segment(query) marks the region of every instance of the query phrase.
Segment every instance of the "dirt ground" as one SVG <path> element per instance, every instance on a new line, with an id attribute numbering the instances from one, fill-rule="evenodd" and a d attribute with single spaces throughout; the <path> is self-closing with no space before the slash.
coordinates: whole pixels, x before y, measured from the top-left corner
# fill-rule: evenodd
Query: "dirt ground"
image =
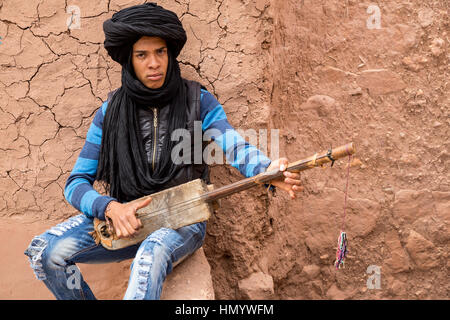
<path id="1" fill-rule="evenodd" d="M 221 207 L 209 221 L 204 250 L 210 266 L 216 299 L 252 299 L 262 292 L 267 299 L 449 299 L 450 184 L 449 173 L 450 146 L 449 41 L 449 0 L 417 1 L 293 0 L 164 0 L 157 3 L 179 14 L 188 35 L 188 41 L 180 57 L 183 76 L 203 83 L 223 105 L 230 122 L 236 129 L 279 129 L 279 155 L 294 161 L 349 142 L 355 142 L 357 163 L 350 170 L 346 217 L 343 221 L 347 160 L 338 161 L 331 167 L 302 172 L 303 193 L 293 201 L 280 191 L 273 196 L 258 187 L 221 200 Z M 85 1 L 33 0 L 25 1 L 2 0 L 0 6 L 0 231 L 2 262 L 0 266 L 0 299 L 52 299 L 50 292 L 34 277 L 23 252 L 33 236 L 77 213 L 64 199 L 63 188 L 82 146 L 94 114 L 110 91 L 120 86 L 120 66 L 111 60 L 103 47 L 102 22 L 119 9 L 145 1 L 115 0 Z M 129 276 L 127 263 L 110 267 L 98 278 L 98 270 L 88 265 L 83 273 L 102 298 L 120 299 Z M 218 187 L 243 178 L 237 170 L 229 166 L 213 165 L 212 182 Z M 343 224 L 348 237 L 349 252 L 344 269 L 333 268 L 338 236 Z M 68 29 L 71 4 L 79 7 L 79 28 Z"/>

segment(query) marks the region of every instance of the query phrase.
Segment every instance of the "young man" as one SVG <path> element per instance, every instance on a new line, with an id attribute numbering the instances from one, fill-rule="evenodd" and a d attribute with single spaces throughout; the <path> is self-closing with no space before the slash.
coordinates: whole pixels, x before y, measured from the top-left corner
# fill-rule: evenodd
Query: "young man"
<path id="1" fill-rule="evenodd" d="M 231 149 L 231 164 L 247 177 L 278 168 L 284 171 L 288 162 L 285 157 L 272 162 L 235 132 L 228 122 L 222 106 L 206 89 L 196 82 L 182 79 L 176 58 L 186 42 L 186 34 L 176 14 L 152 3 L 122 9 L 104 23 L 105 46 L 111 58 L 122 65 L 122 86 L 108 95 L 108 99 L 97 112 L 89 129 L 84 146 L 66 183 L 65 194 L 67 201 L 82 213 L 52 228 L 41 235 L 34 238 L 25 252 L 38 279 L 43 281 L 57 299 L 96 299 L 74 263 L 99 263 L 114 262 L 134 258 L 127 290 L 123 299 L 156 299 L 160 297 L 163 282 L 176 263 L 202 246 L 205 235 L 206 222 L 186 226 L 176 230 L 162 228 L 154 232 L 141 243 L 111 252 L 95 242 L 89 233 L 93 231 L 93 218 L 110 218 L 118 238 L 133 236 L 143 224 L 136 217 L 136 210 L 148 205 L 151 199 L 132 204 L 129 201 L 199 178 L 209 181 L 208 167 L 205 163 L 183 164 L 172 162 L 171 151 L 176 143 L 171 138 L 171 134 L 175 129 L 184 128 L 192 129 L 194 121 L 202 121 L 202 131 L 213 129 L 220 133 L 211 138 L 228 154 Z M 286 191 L 295 199 L 295 193 L 302 190 L 298 174 L 285 172 L 285 178 L 271 182 L 274 186 Z M 91 186 L 95 180 L 103 182 L 109 192 L 109 196 L 101 195 Z"/>

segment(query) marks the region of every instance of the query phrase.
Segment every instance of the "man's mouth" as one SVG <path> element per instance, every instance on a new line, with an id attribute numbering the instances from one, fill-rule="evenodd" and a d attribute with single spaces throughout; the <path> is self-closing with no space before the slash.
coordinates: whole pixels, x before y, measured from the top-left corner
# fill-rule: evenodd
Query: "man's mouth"
<path id="1" fill-rule="evenodd" d="M 151 81 L 158 81 L 162 79 L 163 75 L 164 74 L 159 73 L 157 74 L 155 74 L 147 75 L 146 78 Z"/>

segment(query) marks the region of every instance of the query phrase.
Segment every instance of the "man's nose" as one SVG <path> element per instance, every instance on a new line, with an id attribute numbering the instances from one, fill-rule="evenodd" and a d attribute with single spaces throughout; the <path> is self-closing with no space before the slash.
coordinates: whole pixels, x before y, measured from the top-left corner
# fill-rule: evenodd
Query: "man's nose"
<path id="1" fill-rule="evenodd" d="M 160 63 L 158 59 L 155 55 L 150 55 L 148 61 L 148 65 L 147 63 L 148 68 L 153 69 L 157 69 L 160 65 Z"/>

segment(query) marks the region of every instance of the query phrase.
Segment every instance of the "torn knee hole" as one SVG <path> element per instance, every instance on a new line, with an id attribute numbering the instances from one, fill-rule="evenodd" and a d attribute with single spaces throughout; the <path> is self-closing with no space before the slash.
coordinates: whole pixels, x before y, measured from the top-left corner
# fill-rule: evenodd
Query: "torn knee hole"
<path id="1" fill-rule="evenodd" d="M 30 265 L 34 271 L 36 276 L 38 280 L 45 280 L 46 278 L 42 265 L 42 255 L 44 251 L 47 246 L 47 241 L 39 237 L 35 237 L 32 241 L 29 246 L 24 253 L 29 257 Z"/>

